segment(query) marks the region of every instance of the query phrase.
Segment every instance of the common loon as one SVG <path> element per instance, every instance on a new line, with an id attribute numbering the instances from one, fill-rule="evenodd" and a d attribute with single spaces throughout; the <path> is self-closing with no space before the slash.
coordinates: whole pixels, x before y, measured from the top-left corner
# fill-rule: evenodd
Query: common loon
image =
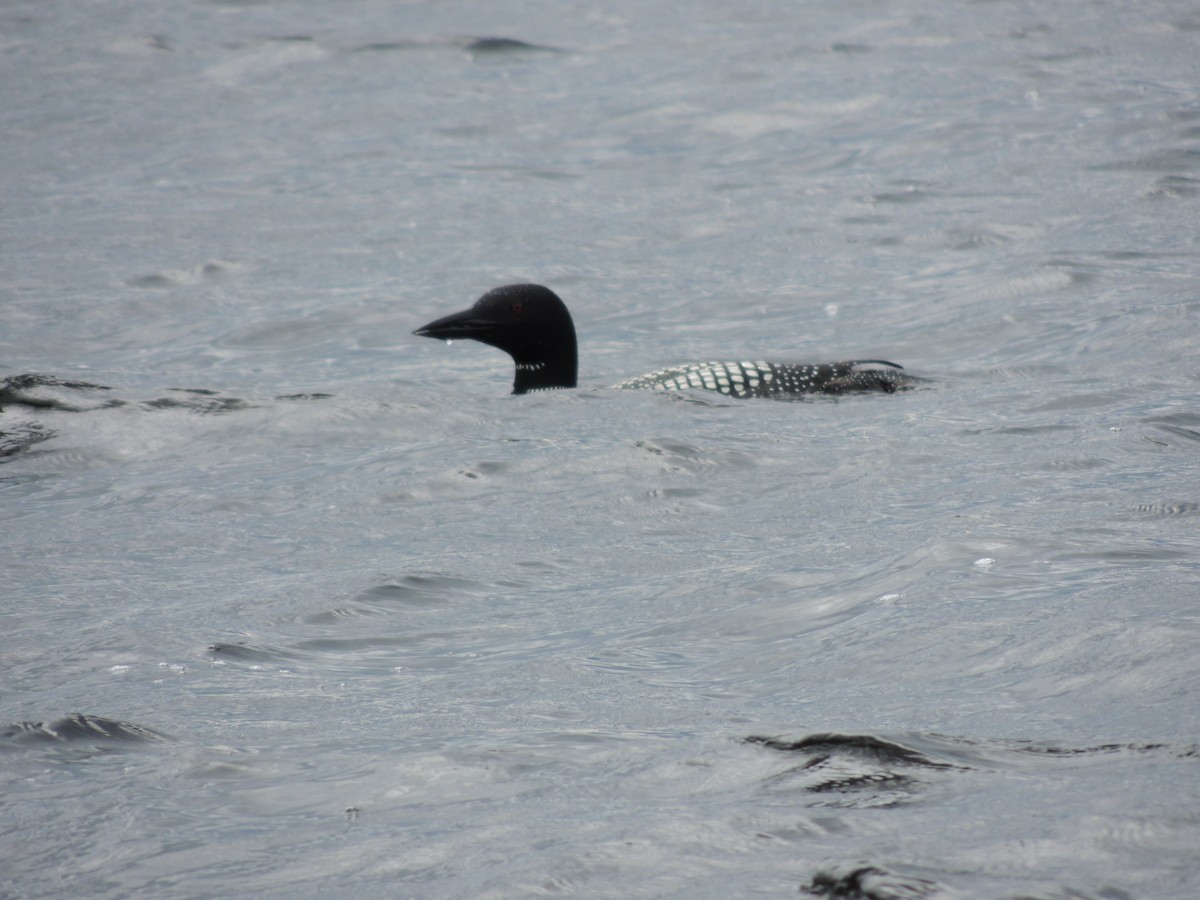
<path id="1" fill-rule="evenodd" d="M 577 344 L 573 321 L 563 301 L 552 290 L 537 284 L 514 284 L 489 290 L 469 309 L 440 318 L 412 332 L 416 335 L 447 340 L 469 338 L 507 351 L 515 362 L 514 394 L 577 386 Z M 708 389 L 732 397 L 786 397 L 817 393 L 836 394 L 863 391 L 893 392 L 910 386 L 918 380 L 900 372 L 901 365 L 882 360 L 860 360 L 804 365 L 762 361 L 705 362 L 664 369 L 623 382 L 615 387 L 666 390 Z"/>

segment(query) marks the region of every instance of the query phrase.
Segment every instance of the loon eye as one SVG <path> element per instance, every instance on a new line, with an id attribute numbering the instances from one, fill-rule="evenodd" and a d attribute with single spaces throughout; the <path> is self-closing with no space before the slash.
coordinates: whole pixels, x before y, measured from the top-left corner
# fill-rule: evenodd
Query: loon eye
<path id="1" fill-rule="evenodd" d="M 511 306 L 511 311 L 514 316 L 519 317 L 521 316 L 523 307 L 521 303 L 513 303 Z"/>

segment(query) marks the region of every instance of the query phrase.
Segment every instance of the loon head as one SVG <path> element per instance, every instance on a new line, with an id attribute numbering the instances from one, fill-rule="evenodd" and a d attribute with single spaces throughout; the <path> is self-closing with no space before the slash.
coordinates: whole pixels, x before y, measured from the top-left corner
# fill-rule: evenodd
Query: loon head
<path id="1" fill-rule="evenodd" d="M 563 301 L 550 289 L 536 284 L 517 284 L 500 287 L 487 292 L 469 309 L 440 318 L 414 331 L 415 335 L 448 340 L 469 338 L 504 350 L 512 357 L 516 367 L 513 394 L 522 394 L 532 390 L 575 387 L 577 382 L 577 347 L 573 321 Z"/>

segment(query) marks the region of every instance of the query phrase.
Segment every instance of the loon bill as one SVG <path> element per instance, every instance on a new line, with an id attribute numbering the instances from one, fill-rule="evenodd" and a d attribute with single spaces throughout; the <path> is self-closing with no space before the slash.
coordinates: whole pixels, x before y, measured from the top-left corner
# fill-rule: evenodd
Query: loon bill
<path id="1" fill-rule="evenodd" d="M 416 335 L 447 340 L 468 338 L 505 350 L 515 362 L 514 394 L 557 388 L 574 388 L 577 383 L 577 344 L 573 321 L 563 301 L 550 289 L 533 283 L 502 286 L 487 292 L 469 309 L 442 317 L 412 332 Z M 621 383 L 616 387 L 672 390 L 705 389 L 733 397 L 768 397 L 783 398 L 817 393 L 836 394 L 868 391 L 893 392 L 913 386 L 918 380 L 899 371 L 903 366 L 883 360 L 859 360 L 807 365 L 762 361 L 706 362 L 663 369 Z"/>

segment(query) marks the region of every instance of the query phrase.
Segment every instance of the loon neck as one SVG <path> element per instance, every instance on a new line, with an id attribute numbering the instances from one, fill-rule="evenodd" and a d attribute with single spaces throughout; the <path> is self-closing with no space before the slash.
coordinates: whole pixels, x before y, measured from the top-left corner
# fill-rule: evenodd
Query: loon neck
<path id="1" fill-rule="evenodd" d="M 577 387 L 577 351 L 576 338 L 572 327 L 569 333 L 560 334 L 553 343 L 536 342 L 511 352 L 515 365 L 515 374 L 512 393 L 516 395 L 534 391 Z"/>

